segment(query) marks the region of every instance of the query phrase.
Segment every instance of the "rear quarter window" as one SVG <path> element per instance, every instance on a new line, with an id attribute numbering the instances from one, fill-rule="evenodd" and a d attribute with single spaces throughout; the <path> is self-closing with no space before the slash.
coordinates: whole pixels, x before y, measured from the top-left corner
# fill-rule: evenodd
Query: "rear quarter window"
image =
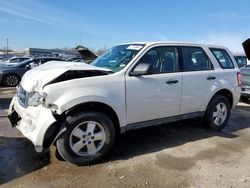
<path id="1" fill-rule="evenodd" d="M 220 65 L 222 69 L 234 69 L 234 65 L 232 60 L 229 55 L 225 49 L 214 48 L 210 48 L 210 49 Z"/>

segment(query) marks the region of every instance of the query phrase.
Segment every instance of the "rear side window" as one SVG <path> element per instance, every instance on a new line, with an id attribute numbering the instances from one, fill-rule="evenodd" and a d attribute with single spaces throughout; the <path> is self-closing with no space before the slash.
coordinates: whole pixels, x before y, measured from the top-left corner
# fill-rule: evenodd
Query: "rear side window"
<path id="1" fill-rule="evenodd" d="M 234 67 L 234 65 L 229 55 L 226 50 L 222 49 L 214 48 L 210 48 L 210 49 L 215 57 L 219 63 L 220 64 L 221 68 L 226 69 L 233 69 Z"/>
<path id="2" fill-rule="evenodd" d="M 196 71 L 209 70 L 213 69 L 213 66 L 209 58 L 202 48 L 198 47 L 181 47 L 182 55 L 182 70 L 185 71 Z"/>

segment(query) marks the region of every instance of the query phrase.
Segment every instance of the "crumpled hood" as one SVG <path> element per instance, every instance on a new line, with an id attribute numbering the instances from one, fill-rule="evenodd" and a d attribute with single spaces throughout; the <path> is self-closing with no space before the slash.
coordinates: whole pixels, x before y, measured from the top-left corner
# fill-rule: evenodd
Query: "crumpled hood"
<path id="1" fill-rule="evenodd" d="M 34 91 L 38 91 L 42 89 L 42 87 L 62 74 L 70 70 L 83 70 L 81 71 L 87 70 L 85 71 L 93 70 L 106 71 L 104 72 L 110 71 L 109 69 L 101 68 L 83 63 L 69 62 L 55 61 L 51 61 L 28 71 L 26 72 L 22 78 L 21 83 L 22 87 L 27 91 L 30 92 Z"/>

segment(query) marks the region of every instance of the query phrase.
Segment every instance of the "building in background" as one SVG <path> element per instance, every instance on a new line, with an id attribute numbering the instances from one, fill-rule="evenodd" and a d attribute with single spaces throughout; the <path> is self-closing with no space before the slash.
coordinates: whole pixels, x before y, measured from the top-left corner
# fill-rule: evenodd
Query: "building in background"
<path id="1" fill-rule="evenodd" d="M 43 56 L 58 57 L 65 58 L 76 57 L 80 57 L 80 54 L 74 49 L 50 49 L 34 48 L 25 48 L 24 55 L 29 56 Z"/>

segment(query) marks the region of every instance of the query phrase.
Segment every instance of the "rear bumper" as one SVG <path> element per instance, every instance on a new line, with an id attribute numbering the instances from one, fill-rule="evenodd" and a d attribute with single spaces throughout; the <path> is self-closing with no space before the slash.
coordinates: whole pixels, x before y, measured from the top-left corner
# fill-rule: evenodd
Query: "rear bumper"
<path id="1" fill-rule="evenodd" d="M 12 127 L 16 127 L 21 133 L 33 143 L 36 148 L 37 151 L 42 151 L 43 147 L 44 137 L 48 128 L 49 128 L 51 124 L 52 124 L 57 121 L 56 120 L 50 110 L 42 106 L 23 108 L 19 103 L 16 96 L 12 99 L 12 100 L 11 104 L 10 104 L 8 116 L 9 121 L 12 126 Z"/>
<path id="2" fill-rule="evenodd" d="M 241 96 L 248 97 L 250 97 L 250 86 L 244 85 L 242 85 L 241 88 Z"/>
<path id="3" fill-rule="evenodd" d="M 250 99 L 250 93 L 242 93 L 241 96 L 244 97 L 249 97 Z"/>

